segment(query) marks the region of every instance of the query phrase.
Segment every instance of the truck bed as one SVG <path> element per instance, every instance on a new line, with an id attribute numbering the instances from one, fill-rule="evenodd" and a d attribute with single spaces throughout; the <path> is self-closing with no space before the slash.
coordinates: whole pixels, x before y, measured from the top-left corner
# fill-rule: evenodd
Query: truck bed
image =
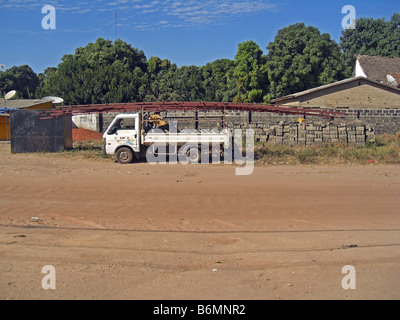
<path id="1" fill-rule="evenodd" d="M 227 130 L 222 130 L 222 131 L 215 129 L 210 130 L 208 129 L 194 130 L 196 129 L 182 129 L 177 133 L 173 133 L 166 131 L 163 133 L 150 131 L 143 134 L 142 139 L 143 144 L 150 145 L 156 143 L 184 144 L 189 143 L 197 144 L 206 143 L 210 143 L 229 144 L 229 138 L 230 136 Z"/>

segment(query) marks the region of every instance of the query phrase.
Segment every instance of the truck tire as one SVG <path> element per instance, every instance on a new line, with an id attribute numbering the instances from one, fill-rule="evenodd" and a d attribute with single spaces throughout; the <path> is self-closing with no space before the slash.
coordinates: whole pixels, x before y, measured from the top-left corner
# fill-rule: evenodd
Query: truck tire
<path id="1" fill-rule="evenodd" d="M 201 153 L 200 149 L 196 146 L 192 146 L 188 148 L 185 153 L 186 159 L 189 163 L 194 164 L 199 164 L 201 161 Z"/>
<path id="2" fill-rule="evenodd" d="M 121 164 L 128 164 L 132 162 L 134 158 L 134 155 L 131 149 L 126 147 L 123 147 L 118 150 L 116 154 L 117 161 Z"/>

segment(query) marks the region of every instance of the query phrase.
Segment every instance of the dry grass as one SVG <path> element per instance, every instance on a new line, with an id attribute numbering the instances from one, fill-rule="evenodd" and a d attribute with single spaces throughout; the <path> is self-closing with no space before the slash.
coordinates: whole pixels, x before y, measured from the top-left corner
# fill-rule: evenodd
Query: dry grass
<path id="1" fill-rule="evenodd" d="M 73 160 L 85 159 L 98 160 L 108 160 L 112 157 L 108 155 L 104 155 L 101 149 L 102 141 L 94 140 L 89 140 L 84 142 L 74 142 L 73 149 L 61 152 L 55 153 L 46 152 L 38 153 L 42 156 L 47 157 L 60 157 L 67 158 Z"/>
<path id="2" fill-rule="evenodd" d="M 400 164 L 400 133 L 393 135 L 383 135 L 378 137 L 376 143 L 368 143 L 364 146 L 349 145 L 342 143 L 336 143 L 326 144 L 319 146 L 292 146 L 284 145 L 258 144 L 256 147 L 256 158 L 258 163 L 263 164 L 285 164 L 289 165 L 304 164 L 326 164 L 330 165 L 343 164 L 366 164 L 370 163 L 391 164 Z"/>
<path id="3" fill-rule="evenodd" d="M 255 153 L 256 162 L 259 164 L 280 165 L 293 165 L 306 164 L 333 165 L 350 164 L 359 165 L 371 163 L 396 165 L 400 164 L 400 133 L 393 135 L 384 135 L 377 137 L 376 143 L 368 143 L 364 146 L 349 145 L 342 143 L 336 143 L 326 144 L 319 146 L 296 146 L 265 144 L 256 144 Z M 45 156 L 65 157 L 73 159 L 87 159 L 108 161 L 113 157 L 103 154 L 101 148 L 101 141 L 88 141 L 74 144 L 74 149 L 55 154 L 44 153 Z"/>

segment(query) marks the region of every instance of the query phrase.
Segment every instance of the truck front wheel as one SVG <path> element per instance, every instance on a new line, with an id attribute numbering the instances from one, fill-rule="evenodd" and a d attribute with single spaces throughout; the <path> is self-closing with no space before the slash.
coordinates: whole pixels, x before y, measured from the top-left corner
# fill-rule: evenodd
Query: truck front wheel
<path id="1" fill-rule="evenodd" d="M 118 150 L 116 154 L 117 161 L 121 164 L 128 164 L 132 162 L 134 157 L 134 155 L 131 149 L 129 148 L 123 147 Z"/>

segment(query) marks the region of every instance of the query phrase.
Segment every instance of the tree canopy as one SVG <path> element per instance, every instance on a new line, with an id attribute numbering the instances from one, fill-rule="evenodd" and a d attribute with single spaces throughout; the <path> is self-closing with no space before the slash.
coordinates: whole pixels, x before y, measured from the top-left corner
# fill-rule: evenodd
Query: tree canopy
<path id="1" fill-rule="evenodd" d="M 63 97 L 67 104 L 86 104 L 122 102 L 134 102 L 143 100 L 139 90 L 144 84 L 144 77 L 147 72 L 147 59 L 143 52 L 120 40 L 113 43 L 109 40 L 99 39 L 94 43 L 90 43 L 85 47 L 77 48 L 74 55 L 64 55 L 62 61 L 56 69 L 46 70 L 39 92 L 43 94 L 56 95 Z M 44 81 L 48 76 L 50 81 Z"/>
<path id="2" fill-rule="evenodd" d="M 311 26 L 307 26 L 303 23 L 298 23 L 285 28 L 278 31 L 274 41 L 267 46 L 268 51 L 266 64 L 268 73 L 269 85 L 269 93 L 272 98 L 275 98 L 304 90 L 331 83 L 338 80 L 342 80 L 347 76 L 346 71 L 346 66 L 342 63 L 340 46 L 332 39 L 328 33 L 321 34 L 317 28 Z"/>
<path id="3" fill-rule="evenodd" d="M 255 41 L 247 41 L 239 44 L 234 60 L 220 59 L 202 66 L 178 66 L 169 60 L 158 57 L 147 58 L 144 52 L 121 40 L 113 41 L 100 38 L 84 47 L 77 48 L 74 54 L 64 55 L 58 67 L 50 67 L 38 75 L 27 65 L 13 67 L 0 73 L 0 85 L 2 91 L 17 90 L 19 98 L 27 99 L 48 96 L 61 96 L 68 105 L 111 103 L 118 102 L 164 101 L 180 101 L 255 102 L 268 102 L 274 98 L 327 84 L 350 77 L 354 68 L 355 59 L 358 54 L 377 55 L 391 57 L 395 56 L 400 57 L 400 13 L 395 13 L 389 22 L 382 19 L 361 18 L 356 21 L 356 29 L 347 29 L 342 32 L 340 44 L 331 39 L 330 34 L 322 33 L 315 27 L 299 23 L 293 24 L 278 31 L 274 40 L 266 46 L 266 55 Z"/>
<path id="4" fill-rule="evenodd" d="M 4 94 L 12 90 L 16 90 L 17 94 L 16 98 L 23 99 L 30 99 L 35 97 L 36 88 L 38 87 L 40 82 L 39 78 L 33 70 L 27 65 L 23 65 L 18 67 L 14 66 L 1 74 L 0 81 L 0 87 Z"/>
<path id="5" fill-rule="evenodd" d="M 400 57 L 400 13 L 395 13 L 389 22 L 384 19 L 361 18 L 356 20 L 356 29 L 348 29 L 343 31 L 340 44 L 344 54 L 347 64 L 353 65 L 356 59 L 357 55 L 364 55 L 390 57 Z"/>
<path id="6" fill-rule="evenodd" d="M 263 52 L 257 44 L 253 41 L 249 41 L 238 45 L 238 52 L 235 57 L 235 65 L 234 76 L 236 80 L 238 93 L 234 99 L 234 102 L 262 102 L 267 89 L 267 72 L 265 64 L 265 57 L 263 56 Z"/>

